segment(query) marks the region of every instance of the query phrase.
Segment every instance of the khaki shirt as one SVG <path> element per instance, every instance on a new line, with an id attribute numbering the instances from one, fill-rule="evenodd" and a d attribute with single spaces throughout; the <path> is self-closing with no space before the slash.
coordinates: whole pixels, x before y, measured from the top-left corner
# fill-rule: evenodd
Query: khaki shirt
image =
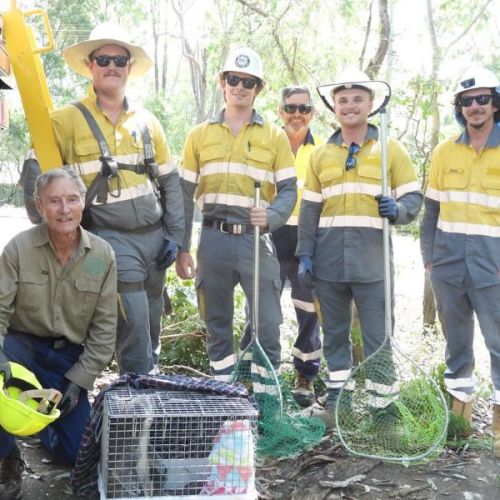
<path id="1" fill-rule="evenodd" d="M 40 337 L 63 337 L 72 343 L 82 345 L 84 349 L 78 361 L 65 375 L 68 379 L 87 389 L 92 389 L 94 380 L 106 366 L 112 357 L 115 343 L 117 315 L 116 270 L 115 257 L 111 246 L 96 236 L 82 229 L 80 243 L 69 263 L 64 267 L 60 264 L 50 241 L 46 224 L 41 224 L 17 235 L 8 243 L 0 257 L 0 345 L 2 345 L 8 328 Z"/>

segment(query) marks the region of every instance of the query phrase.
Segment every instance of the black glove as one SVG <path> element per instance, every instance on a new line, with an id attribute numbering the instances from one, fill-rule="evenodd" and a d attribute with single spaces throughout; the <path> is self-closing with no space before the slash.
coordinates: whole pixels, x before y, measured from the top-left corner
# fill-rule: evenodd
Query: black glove
<path id="1" fill-rule="evenodd" d="M 82 388 L 77 384 L 73 382 L 69 382 L 63 394 L 61 401 L 59 405 L 59 409 L 61 413 L 61 417 L 67 415 L 74 410 L 78 403 L 80 395 Z"/>
<path id="2" fill-rule="evenodd" d="M 4 385 L 7 385 L 10 380 L 12 376 L 11 372 L 10 363 L 6 356 L 5 355 L 2 348 L 0 346 L 0 373 L 3 373 L 4 383 Z"/>
<path id="3" fill-rule="evenodd" d="M 158 253 L 156 257 L 157 268 L 160 270 L 166 269 L 174 263 L 176 259 L 178 251 L 178 247 L 177 243 L 171 241 L 165 238 L 162 247 Z"/>
<path id="4" fill-rule="evenodd" d="M 390 196 L 377 195 L 375 198 L 377 200 L 379 207 L 378 211 L 380 216 L 387 218 L 390 222 L 394 222 L 398 216 L 398 208 L 396 200 Z"/>

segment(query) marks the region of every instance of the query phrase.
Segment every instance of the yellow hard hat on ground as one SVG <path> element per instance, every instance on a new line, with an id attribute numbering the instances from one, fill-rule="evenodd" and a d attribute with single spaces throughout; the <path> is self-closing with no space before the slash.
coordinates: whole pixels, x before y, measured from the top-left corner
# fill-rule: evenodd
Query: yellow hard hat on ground
<path id="1" fill-rule="evenodd" d="M 23 366 L 16 363 L 10 362 L 12 377 L 6 387 L 4 383 L 4 375 L 0 372 L 0 426 L 9 433 L 19 436 L 26 436 L 38 433 L 60 416 L 60 411 L 56 408 L 62 397 L 60 392 L 54 389 L 43 389 L 35 375 Z"/>

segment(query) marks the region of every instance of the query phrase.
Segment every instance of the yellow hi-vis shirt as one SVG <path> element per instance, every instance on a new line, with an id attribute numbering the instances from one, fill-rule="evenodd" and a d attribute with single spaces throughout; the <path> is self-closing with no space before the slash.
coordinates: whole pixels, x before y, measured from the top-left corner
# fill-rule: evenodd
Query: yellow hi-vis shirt
<path id="1" fill-rule="evenodd" d="M 303 144 L 301 144 L 297 151 L 295 158 L 295 164 L 297 176 L 297 201 L 291 215 L 286 224 L 289 225 L 297 226 L 299 217 L 300 207 L 307 169 L 311 153 L 315 147 L 324 143 L 324 140 L 312 134 L 309 129 Z"/>
<path id="2" fill-rule="evenodd" d="M 433 152 L 428 185 L 425 196 L 425 212 L 421 226 L 421 247 L 424 263 L 432 263 L 432 272 L 436 277 L 453 284 L 462 285 L 467 271 L 476 287 L 480 288 L 500 283 L 500 128 L 494 125 L 484 148 L 478 152 L 470 145 L 470 139 L 467 131 L 439 144 Z"/>
<path id="3" fill-rule="evenodd" d="M 158 184 L 172 182 L 174 176 L 180 198 L 180 192 L 175 165 L 171 160 L 168 145 L 161 124 L 148 110 L 127 105 L 115 126 L 106 113 L 99 108 L 94 88 L 90 85 L 88 95 L 81 101 L 88 109 L 96 121 L 107 143 L 111 153 L 118 163 L 133 166 L 144 164 L 144 155 L 142 138 L 137 116 L 146 123 L 150 133 L 155 160 L 159 167 Z M 162 216 L 163 210 L 155 194 L 152 183 L 147 174 L 139 174 L 133 171 L 120 169 L 117 177 L 109 180 L 109 192 L 106 203 L 101 203 L 95 198 L 91 205 L 92 225 L 121 230 L 143 229 L 159 221 Z M 75 168 L 88 188 L 101 168 L 101 151 L 97 141 L 81 111 L 73 105 L 68 105 L 53 112 L 51 117 L 56 138 L 64 163 Z M 170 237 L 179 243 L 182 238 L 182 230 L 175 228 L 176 224 L 171 218 L 170 225 L 172 233 Z"/>
<path id="4" fill-rule="evenodd" d="M 231 224 L 250 224 L 249 208 L 254 206 L 255 182 L 261 181 L 261 207 L 267 208 L 269 231 L 275 230 L 286 222 L 296 202 L 296 175 L 293 156 L 286 134 L 279 126 L 265 122 L 254 110 L 250 123 L 243 126 L 235 137 L 224 120 L 224 109 L 213 118 L 195 127 L 189 134 L 185 143 L 180 173 L 184 196 L 186 232 L 182 249 L 189 252 L 193 214 L 193 193 L 197 204 L 204 217 L 223 220 Z"/>
<path id="5" fill-rule="evenodd" d="M 310 158 L 299 218 L 297 256 L 307 255 L 313 257 L 315 273 L 317 277 L 326 281 L 341 282 L 375 282 L 383 279 L 383 222 L 378 212 L 378 204 L 374 196 L 381 194 L 382 170 L 381 149 L 376 126 L 369 125 L 366 139 L 355 156 L 357 165 L 350 170 L 346 170 L 345 164 L 348 153 L 348 146 L 344 144 L 340 130 L 334 133 L 327 143 L 314 149 Z M 389 139 L 387 144 L 388 156 L 388 179 L 392 195 L 398 202 L 398 216 L 394 224 L 407 224 L 415 218 L 421 208 L 422 198 L 410 158 L 404 147 L 397 140 Z"/>

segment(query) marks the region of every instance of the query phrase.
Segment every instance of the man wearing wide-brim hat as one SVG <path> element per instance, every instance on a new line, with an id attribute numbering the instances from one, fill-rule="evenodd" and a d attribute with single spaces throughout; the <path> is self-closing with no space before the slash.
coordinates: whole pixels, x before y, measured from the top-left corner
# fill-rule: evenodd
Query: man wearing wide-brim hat
<path id="1" fill-rule="evenodd" d="M 299 278 L 303 283 L 315 289 L 324 336 L 324 354 L 328 364 L 327 397 L 324 409 L 317 409 L 318 416 L 323 419 L 328 427 L 334 427 L 335 406 L 340 390 L 351 374 L 352 362 L 349 338 L 353 300 L 359 312 L 365 357 L 371 355 L 382 343 L 385 336 L 384 297 L 383 216 L 393 224 L 407 224 L 415 218 L 422 204 L 422 198 L 410 158 L 403 146 L 395 140 L 388 139 L 388 180 L 391 190 L 390 196 L 381 196 L 382 171 L 381 148 L 377 126 L 368 123 L 368 117 L 377 113 L 389 100 L 391 88 L 384 82 L 371 80 L 360 70 L 348 70 L 338 77 L 337 83 L 317 87 L 324 102 L 335 114 L 340 126 L 324 145 L 318 147 L 312 152 L 306 178 L 299 219 L 299 234 L 296 254 L 300 259 Z M 373 393 L 371 404 L 375 413 L 389 410 L 386 396 L 394 393 L 389 377 L 384 381 L 368 375 L 365 387 Z"/>
<path id="2" fill-rule="evenodd" d="M 102 23 L 91 32 L 89 39 L 66 48 L 62 53 L 69 67 L 77 73 L 91 80 L 87 96 L 80 100 L 80 109 L 72 104 L 55 111 L 52 116 L 54 130 L 64 163 L 78 171 L 87 187 L 85 218 L 86 227 L 109 242 L 116 253 L 118 272 L 118 322 L 116 356 L 120 372 L 149 373 L 158 363 L 160 326 L 163 303 L 162 295 L 166 268 L 173 262 L 184 233 L 183 206 L 178 175 L 161 124 L 152 114 L 130 102 L 125 95 L 128 80 L 144 75 L 152 65 L 152 61 L 142 47 L 130 43 L 128 33 L 113 23 Z M 91 272 L 88 281 L 76 285 L 86 287 L 90 303 L 95 292 Z M 71 307 L 86 307 L 86 304 L 75 304 Z"/>

